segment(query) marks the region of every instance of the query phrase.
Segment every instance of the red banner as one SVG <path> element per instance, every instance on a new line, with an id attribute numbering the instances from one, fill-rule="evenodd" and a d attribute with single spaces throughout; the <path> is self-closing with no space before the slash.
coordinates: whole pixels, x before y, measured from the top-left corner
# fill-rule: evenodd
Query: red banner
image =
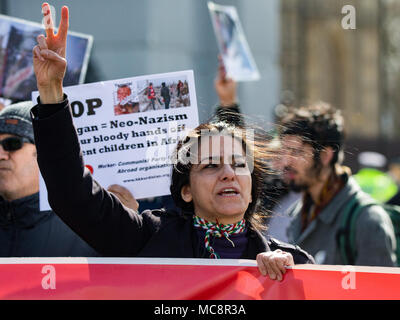
<path id="1" fill-rule="evenodd" d="M 83 300 L 124 300 L 128 299 L 145 300 L 234 300 L 292 299 L 299 300 L 310 299 L 314 300 L 373 299 L 395 300 L 400 299 L 400 268 L 394 268 L 307 265 L 301 265 L 288 269 L 281 283 L 260 275 L 255 261 L 245 260 L 174 259 L 109 258 L 3 258 L 0 261 L 0 299 L 5 300 L 24 299 Z"/>

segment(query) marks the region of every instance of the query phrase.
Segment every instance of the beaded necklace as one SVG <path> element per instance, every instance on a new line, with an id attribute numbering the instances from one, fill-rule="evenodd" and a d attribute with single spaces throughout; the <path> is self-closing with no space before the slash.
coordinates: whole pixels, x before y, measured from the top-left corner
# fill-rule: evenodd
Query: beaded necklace
<path id="1" fill-rule="evenodd" d="M 224 237 L 231 243 L 233 247 L 235 247 L 234 243 L 229 237 L 230 235 L 235 234 L 239 234 L 245 230 L 245 224 L 246 224 L 244 219 L 234 224 L 230 224 L 226 225 L 218 223 L 218 219 L 216 223 L 210 222 L 195 215 L 193 217 L 194 226 L 202 228 L 206 230 L 206 233 L 204 241 L 205 243 L 205 247 L 210 254 L 210 258 L 219 259 L 219 255 L 215 252 L 210 243 L 210 236 L 219 237 Z"/>

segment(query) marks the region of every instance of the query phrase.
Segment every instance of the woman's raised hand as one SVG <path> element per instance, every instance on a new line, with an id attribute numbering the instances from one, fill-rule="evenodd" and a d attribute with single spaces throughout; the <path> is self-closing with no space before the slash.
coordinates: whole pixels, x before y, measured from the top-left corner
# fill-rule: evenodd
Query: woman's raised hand
<path id="1" fill-rule="evenodd" d="M 219 55 L 218 60 L 219 62 L 218 67 L 218 71 L 217 76 L 214 82 L 215 89 L 219 99 L 219 105 L 222 107 L 229 107 L 233 105 L 237 102 L 236 93 L 236 82 L 233 80 L 227 77 L 225 67 L 222 59 Z"/>
<path id="2" fill-rule="evenodd" d="M 42 8 L 46 30 L 46 38 L 44 35 L 40 35 L 36 38 L 38 43 L 33 49 L 33 64 L 40 96 L 41 103 L 45 104 L 54 103 L 60 103 L 63 99 L 63 93 L 62 84 L 66 69 L 67 63 L 65 58 L 66 54 L 66 46 L 69 20 L 68 13 L 68 8 L 65 6 L 62 7 L 61 18 L 57 34 L 54 34 L 53 22 L 51 16 L 50 7 L 48 3 L 43 3 Z"/>

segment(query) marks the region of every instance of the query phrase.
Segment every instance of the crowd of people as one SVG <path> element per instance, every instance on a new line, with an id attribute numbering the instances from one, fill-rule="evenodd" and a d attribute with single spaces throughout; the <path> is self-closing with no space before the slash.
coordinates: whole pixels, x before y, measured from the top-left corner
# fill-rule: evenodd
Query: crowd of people
<path id="1" fill-rule="evenodd" d="M 343 166 L 345 137 L 343 116 L 340 111 L 325 103 L 318 103 L 291 110 L 278 122 L 279 148 L 279 155 L 270 167 L 279 173 L 279 179 L 284 185 L 277 188 L 276 183 L 266 185 L 267 199 L 272 202 L 272 216 L 267 223 L 269 226 L 266 235 L 279 235 L 279 240 L 284 240 L 300 246 L 312 255 L 318 264 L 342 265 L 347 264 L 377 266 L 397 266 L 397 247 L 395 231 L 391 218 L 379 203 L 364 207 L 355 222 L 354 235 L 355 250 L 347 256 L 342 248 L 348 246 L 342 238 L 346 236 L 346 229 L 343 220 L 347 215 L 347 207 L 360 197 L 368 198 L 352 176 L 350 168 Z M 233 80 L 225 78 L 225 72 L 221 64 L 215 86 L 220 100 L 219 115 L 227 109 L 234 114 L 240 114 L 239 106 L 236 97 L 236 86 Z M 235 122 L 239 124 L 244 120 L 236 117 Z"/>
<path id="2" fill-rule="evenodd" d="M 176 147 L 177 163 L 172 166 L 169 205 L 158 209 L 140 211 L 139 204 L 124 186 L 113 185 L 107 190 L 97 183 L 82 162 L 79 142 L 73 123 L 67 95 L 63 91 L 62 84 L 67 62 L 65 56 L 68 27 L 68 8 L 63 6 L 59 29 L 55 35 L 52 28 L 46 29 L 46 35 L 39 35 L 33 51 L 33 63 L 39 94 L 36 106 L 28 102 L 10 105 L 0 112 L 0 240 L 0 257 L 114 256 L 124 257 L 225 258 L 256 259 L 261 274 L 281 281 L 288 265 L 309 263 L 342 265 L 397 266 L 397 246 L 394 225 L 388 212 L 377 202 L 363 206 L 353 220 L 351 212 L 368 196 L 360 187 L 348 167 L 343 166 L 344 120 L 340 111 L 325 103 L 320 103 L 290 110 L 278 123 L 276 135 L 270 140 L 257 132 L 253 142 L 246 135 L 246 117 L 241 112 L 236 91 L 236 83 L 227 77 L 221 62 L 215 84 L 219 102 L 214 118 L 192 130 Z M 39 168 L 46 184 L 51 211 L 39 211 Z M 220 147 L 205 154 L 202 144 L 217 142 Z M 170 93 L 167 87 L 161 94 L 168 110 Z M 183 86 L 177 89 L 179 94 L 183 94 Z M 150 89 L 148 95 L 154 95 Z"/>

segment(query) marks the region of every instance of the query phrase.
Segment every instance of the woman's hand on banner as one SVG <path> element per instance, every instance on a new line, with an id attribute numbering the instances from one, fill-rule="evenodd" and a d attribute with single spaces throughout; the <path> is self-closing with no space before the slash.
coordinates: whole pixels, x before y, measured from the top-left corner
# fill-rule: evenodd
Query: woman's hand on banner
<path id="1" fill-rule="evenodd" d="M 64 6 L 61 12 L 61 18 L 57 34 L 54 34 L 54 30 L 53 23 L 50 11 L 50 7 L 47 3 L 43 3 L 42 7 L 42 11 L 44 15 L 44 22 L 46 29 L 46 36 L 40 34 L 37 38 L 37 44 L 33 49 L 33 64 L 40 96 L 40 99 L 43 104 L 58 103 L 63 100 L 63 92 L 62 85 L 67 65 L 66 56 L 66 47 L 69 19 L 68 7 Z"/>
<path id="2" fill-rule="evenodd" d="M 283 251 L 279 249 L 274 251 L 264 252 L 257 255 L 256 260 L 260 271 L 263 276 L 268 275 L 272 280 L 276 280 L 281 281 L 283 278 L 283 276 L 286 272 L 286 266 L 294 266 L 294 262 L 293 257 L 290 253 Z"/>

